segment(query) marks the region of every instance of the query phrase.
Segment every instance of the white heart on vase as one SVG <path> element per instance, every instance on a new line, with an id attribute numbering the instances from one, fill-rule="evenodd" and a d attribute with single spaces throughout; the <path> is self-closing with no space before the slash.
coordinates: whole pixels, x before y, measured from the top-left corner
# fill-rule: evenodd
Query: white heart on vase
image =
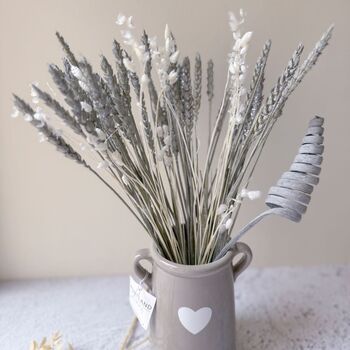
<path id="1" fill-rule="evenodd" d="M 211 319 L 212 313 L 212 309 L 208 307 L 204 307 L 195 311 L 190 308 L 186 307 L 182 307 L 178 309 L 178 316 L 181 323 L 184 328 L 194 335 L 198 334 L 200 332 L 207 326 Z"/>

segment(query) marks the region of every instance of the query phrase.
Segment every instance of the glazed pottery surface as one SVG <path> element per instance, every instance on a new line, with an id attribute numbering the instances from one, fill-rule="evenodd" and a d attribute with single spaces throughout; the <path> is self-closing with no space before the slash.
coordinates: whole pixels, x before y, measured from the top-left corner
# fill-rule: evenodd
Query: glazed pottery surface
<path id="1" fill-rule="evenodd" d="M 150 339 L 154 349 L 169 350 L 235 350 L 236 337 L 235 328 L 234 282 L 238 275 L 250 264 L 252 257 L 251 249 L 245 243 L 237 243 L 234 249 L 228 252 L 223 258 L 209 264 L 199 265 L 184 265 L 173 263 L 161 257 L 155 249 L 151 251 L 147 249 L 140 250 L 135 257 L 134 268 L 138 281 L 142 280 L 157 299 L 150 325 Z M 152 273 L 147 272 L 139 263 L 143 260 L 148 260 L 152 265 Z M 243 255 L 238 262 L 232 265 L 232 260 L 239 254 Z"/>

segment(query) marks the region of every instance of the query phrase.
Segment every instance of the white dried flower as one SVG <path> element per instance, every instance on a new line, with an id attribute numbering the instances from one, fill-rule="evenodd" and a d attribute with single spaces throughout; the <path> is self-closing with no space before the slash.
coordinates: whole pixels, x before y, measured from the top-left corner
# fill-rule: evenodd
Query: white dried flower
<path id="1" fill-rule="evenodd" d="M 123 175 L 122 178 L 123 183 L 124 183 L 127 187 L 130 183 L 127 177 L 125 176 L 127 175 Z"/>
<path id="2" fill-rule="evenodd" d="M 127 70 L 128 70 L 132 72 L 134 72 L 135 71 L 133 63 L 127 58 L 124 58 L 123 61 L 123 63 Z"/>
<path id="3" fill-rule="evenodd" d="M 27 122 L 31 122 L 33 119 L 33 117 L 29 114 L 25 114 L 24 116 L 24 120 Z"/>
<path id="4" fill-rule="evenodd" d="M 120 26 L 123 25 L 126 21 L 126 16 L 124 14 L 120 13 L 117 16 L 116 22 L 115 23 Z"/>
<path id="5" fill-rule="evenodd" d="M 173 64 L 177 63 L 180 53 L 178 50 L 176 51 L 171 55 L 169 59 L 172 64 Z"/>
<path id="6" fill-rule="evenodd" d="M 38 93 L 37 92 L 33 87 L 31 84 L 31 96 L 34 97 L 38 97 Z M 35 85 L 34 82 L 33 85 Z"/>
<path id="7" fill-rule="evenodd" d="M 251 40 L 253 32 L 246 32 L 242 37 L 240 40 L 240 47 L 243 48 L 247 47 L 249 43 L 250 39 Z"/>
<path id="8" fill-rule="evenodd" d="M 229 229 L 231 228 L 233 224 L 233 220 L 234 219 L 230 218 L 225 222 L 225 226 L 227 230 L 231 230 Z"/>
<path id="9" fill-rule="evenodd" d="M 13 107 L 13 112 L 12 110 L 11 116 L 12 118 L 16 118 L 18 117 L 20 113 L 18 109 L 15 107 Z"/>
<path id="10" fill-rule="evenodd" d="M 235 117 L 234 119 L 236 124 L 241 124 L 243 121 L 243 117 L 241 113 L 238 113 Z"/>
<path id="11" fill-rule="evenodd" d="M 240 51 L 240 54 L 241 56 L 245 55 L 248 50 L 248 46 L 243 47 Z"/>
<path id="12" fill-rule="evenodd" d="M 150 48 L 153 50 L 151 51 L 156 51 L 157 49 L 157 37 L 155 36 L 151 38 L 149 38 L 149 42 Z"/>
<path id="13" fill-rule="evenodd" d="M 171 34 L 168 24 L 166 24 L 165 29 L 164 36 L 165 40 L 170 39 L 171 39 Z"/>
<path id="14" fill-rule="evenodd" d="M 239 27 L 239 23 L 236 17 L 233 12 L 229 12 L 229 25 L 232 31 L 233 32 L 237 31 L 238 27 Z"/>
<path id="15" fill-rule="evenodd" d="M 145 74 L 144 73 L 141 77 L 141 83 L 142 87 L 146 87 L 148 85 L 149 81 L 149 77 Z"/>
<path id="16" fill-rule="evenodd" d="M 79 86 L 86 92 L 90 91 L 89 90 L 88 86 L 83 81 L 79 80 Z"/>
<path id="17" fill-rule="evenodd" d="M 80 80 L 83 79 L 83 75 L 81 71 L 78 67 L 72 65 L 71 68 L 71 72 L 73 75 L 75 77 Z"/>
<path id="18" fill-rule="evenodd" d="M 260 197 L 261 195 L 261 191 L 249 191 L 245 188 L 244 187 L 241 191 L 241 195 L 240 193 L 241 198 L 247 198 L 251 200 L 254 200 Z"/>
<path id="19" fill-rule="evenodd" d="M 135 28 L 133 21 L 133 16 L 129 16 L 127 20 L 127 23 L 128 27 L 132 29 Z"/>
<path id="20" fill-rule="evenodd" d="M 178 77 L 178 73 L 174 70 L 173 70 L 169 73 L 168 78 L 169 84 L 172 85 L 177 81 Z"/>
<path id="21" fill-rule="evenodd" d="M 168 38 L 165 40 L 165 51 L 168 53 L 172 52 L 171 51 L 171 40 L 172 39 Z"/>
<path id="22" fill-rule="evenodd" d="M 38 135 L 39 136 L 38 139 L 39 143 L 42 143 L 47 141 L 48 139 L 43 132 L 39 132 Z"/>
<path id="23" fill-rule="evenodd" d="M 58 137 L 62 137 L 63 135 L 63 130 L 61 129 L 54 129 L 53 131 L 54 135 Z"/>
<path id="24" fill-rule="evenodd" d="M 221 215 L 225 213 L 227 211 L 228 207 L 226 204 L 220 204 L 220 206 L 218 208 L 216 213 L 218 214 L 216 215 Z"/>
<path id="25" fill-rule="evenodd" d="M 130 30 L 122 30 L 121 33 L 123 37 L 125 40 L 129 40 L 133 39 L 133 35 Z"/>
<path id="26" fill-rule="evenodd" d="M 229 66 L 229 70 L 231 74 L 235 75 L 239 74 L 240 70 L 240 68 L 239 63 L 235 61 L 236 62 L 231 62 L 231 64 Z"/>
<path id="27" fill-rule="evenodd" d="M 226 230 L 226 226 L 227 225 L 223 224 L 219 226 L 218 234 L 219 232 L 219 234 L 223 234 L 227 229 Z"/>
<path id="28" fill-rule="evenodd" d="M 37 125 L 38 128 L 40 128 L 44 126 L 45 125 L 46 117 L 41 108 L 39 106 L 33 116 L 35 120 L 40 121 L 40 124 Z"/>
<path id="29" fill-rule="evenodd" d="M 86 112 L 88 113 L 92 112 L 92 106 L 88 103 L 84 101 L 81 101 L 80 104 L 81 104 L 81 108 Z"/>

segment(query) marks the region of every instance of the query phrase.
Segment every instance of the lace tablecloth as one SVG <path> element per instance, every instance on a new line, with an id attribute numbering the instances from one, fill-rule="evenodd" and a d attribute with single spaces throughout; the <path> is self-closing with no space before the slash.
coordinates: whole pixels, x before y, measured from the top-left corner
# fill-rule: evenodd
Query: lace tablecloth
<path id="1" fill-rule="evenodd" d="M 336 267 L 300 268 L 276 268 L 258 269 L 250 268 L 240 276 L 236 283 L 236 305 L 238 350 L 267 350 L 320 349 L 350 350 L 350 266 L 335 266 Z M 73 344 L 75 350 L 116 350 L 124 336 L 133 316 L 128 303 L 128 276 L 116 276 L 112 277 L 0 282 L 0 350 L 27 350 L 31 341 L 35 339 L 39 340 L 58 330 Z"/>

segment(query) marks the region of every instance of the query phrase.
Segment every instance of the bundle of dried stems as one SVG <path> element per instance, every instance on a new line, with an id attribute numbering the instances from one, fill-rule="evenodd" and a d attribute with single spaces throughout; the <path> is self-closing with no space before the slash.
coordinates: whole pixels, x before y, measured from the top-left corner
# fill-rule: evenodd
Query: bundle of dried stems
<path id="1" fill-rule="evenodd" d="M 229 56 L 226 86 L 218 113 L 213 117 L 214 77 L 213 61 L 207 63 L 206 92 L 209 103 L 209 140 L 205 165 L 201 166 L 199 160 L 198 122 L 206 118 L 200 113 L 203 79 L 201 55 L 197 54 L 192 67 L 189 57 L 182 58 L 173 34 L 166 25 L 163 44 L 143 33 L 140 40 L 136 39 L 132 17 L 118 16 L 117 23 L 120 27 L 124 47 L 117 41 L 113 42 L 114 63 L 110 63 L 105 56 L 101 56 L 101 73 L 96 73 L 86 58 L 78 59 L 59 32 L 57 37 L 65 53 L 62 68 L 54 64 L 49 65 L 49 71 L 58 91 L 62 94 L 65 105 L 56 99 L 54 90 L 46 92 L 36 83 L 32 87 L 33 108 L 18 96 L 14 96 L 15 109 L 13 116 L 23 113 L 25 119 L 38 129 L 41 141 L 48 141 L 67 157 L 82 165 L 100 179 L 130 210 L 152 239 L 161 254 L 172 261 L 184 264 L 201 264 L 213 261 L 229 241 L 244 197 L 254 198 L 258 194 L 246 190 L 259 157 L 273 126 L 282 114 L 286 101 L 314 64 L 329 42 L 333 27 L 326 31 L 303 63 L 300 62 L 304 45 L 299 44 L 270 93 L 264 98 L 265 69 L 272 42 L 266 42 L 257 61 L 249 84 L 245 83 L 247 72 L 245 60 L 252 32 L 241 33 L 244 17 L 242 11 L 238 17 L 231 13 L 229 22 L 233 38 L 232 50 Z M 53 119 L 47 118 L 46 106 L 64 123 L 64 131 L 58 130 Z"/>

